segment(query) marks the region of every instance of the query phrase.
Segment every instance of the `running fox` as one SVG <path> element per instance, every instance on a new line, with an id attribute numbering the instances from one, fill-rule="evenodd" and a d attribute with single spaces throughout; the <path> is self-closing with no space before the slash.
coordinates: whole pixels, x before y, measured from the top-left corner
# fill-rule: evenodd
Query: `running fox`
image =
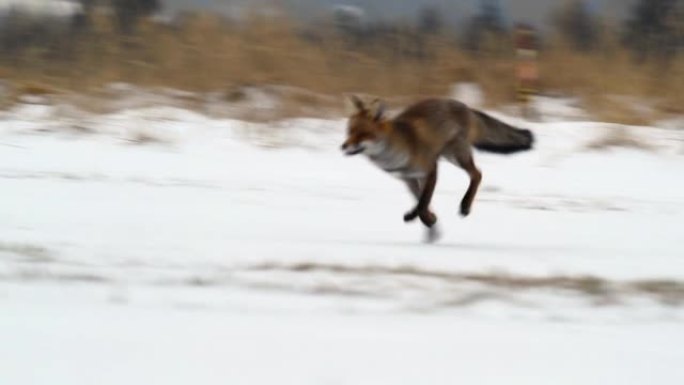
<path id="1" fill-rule="evenodd" d="M 471 109 L 464 104 L 450 99 L 428 99 L 414 104 L 392 119 L 386 119 L 384 104 L 378 100 L 368 106 L 355 95 L 350 98 L 355 107 L 355 113 L 349 118 L 347 138 L 340 148 L 348 155 L 365 154 L 375 165 L 404 181 L 417 201 L 417 205 L 404 215 L 404 221 L 409 222 L 419 218 L 426 227 L 432 228 L 438 219 L 429 207 L 437 180 L 437 165 L 440 157 L 462 168 L 469 174 L 470 184 L 460 203 L 460 213 L 464 216 L 468 215 L 482 177 L 474 162 L 471 146 L 481 150 L 504 154 L 532 149 L 533 137 L 531 131 L 512 127 L 480 111 Z"/>

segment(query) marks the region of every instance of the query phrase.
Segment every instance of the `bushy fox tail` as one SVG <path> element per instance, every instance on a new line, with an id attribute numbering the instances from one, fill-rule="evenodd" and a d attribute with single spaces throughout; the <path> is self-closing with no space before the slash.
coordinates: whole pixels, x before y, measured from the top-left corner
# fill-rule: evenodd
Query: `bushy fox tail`
<path id="1" fill-rule="evenodd" d="M 480 111 L 472 110 L 476 119 L 477 133 L 472 144 L 476 148 L 485 151 L 503 154 L 508 154 L 520 151 L 531 149 L 534 141 L 533 133 L 529 130 L 516 128 L 494 118 Z"/>

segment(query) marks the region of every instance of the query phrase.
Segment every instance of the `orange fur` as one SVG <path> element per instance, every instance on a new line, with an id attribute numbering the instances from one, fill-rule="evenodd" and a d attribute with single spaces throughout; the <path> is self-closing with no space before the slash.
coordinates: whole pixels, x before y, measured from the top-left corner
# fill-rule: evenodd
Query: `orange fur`
<path id="1" fill-rule="evenodd" d="M 465 104 L 449 99 L 428 99 L 410 106 L 393 119 L 385 118 L 383 105 L 379 102 L 376 109 L 369 108 L 360 99 L 352 97 L 357 111 L 349 118 L 347 137 L 341 148 L 349 155 L 364 154 L 377 166 L 403 180 L 417 200 L 416 206 L 403 217 L 406 222 L 418 218 L 430 229 L 438 218 L 430 211 L 429 206 L 437 179 L 437 161 L 442 158 L 464 169 L 470 175 L 470 186 L 461 201 L 460 211 L 463 216 L 468 215 L 482 177 L 474 162 L 472 151 L 473 146 L 487 151 L 510 153 L 532 148 L 533 137 L 530 131 L 515 128 L 479 111 L 468 108 Z"/>

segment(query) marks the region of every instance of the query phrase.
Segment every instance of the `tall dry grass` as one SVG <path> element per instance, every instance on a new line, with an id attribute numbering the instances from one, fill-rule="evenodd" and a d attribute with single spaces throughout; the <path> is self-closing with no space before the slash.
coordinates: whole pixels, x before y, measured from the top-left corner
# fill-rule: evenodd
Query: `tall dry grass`
<path id="1" fill-rule="evenodd" d="M 540 62 L 542 89 L 558 90 L 581 97 L 587 110 L 607 121 L 636 124 L 643 124 L 667 114 L 684 114 L 684 56 L 680 55 L 669 62 L 657 61 L 638 62 L 630 51 L 616 44 L 608 44 L 597 51 L 581 52 L 573 50 L 559 42 L 543 53 Z"/>
<path id="2" fill-rule="evenodd" d="M 142 24 L 135 35 L 121 36 L 107 17 L 97 17 L 89 34 L 77 37 L 61 51 L 48 49 L 27 49 L 10 59 L 0 57 L 0 76 L 20 81 L 69 88 L 87 88 L 113 82 L 128 82 L 143 85 L 167 86 L 191 90 L 216 90 L 238 84 L 285 84 L 328 93 L 360 91 L 382 94 L 425 94 L 442 93 L 449 87 L 449 70 L 463 65 L 464 57 L 454 52 L 437 57 L 454 59 L 455 63 L 448 63 L 443 59 L 419 59 L 397 56 L 395 52 L 382 46 L 353 49 L 342 37 L 329 33 L 323 42 L 313 42 L 301 37 L 297 30 L 286 18 L 256 18 L 240 25 L 228 24 L 213 15 L 199 15 L 190 16 L 178 28 L 147 21 Z"/>
<path id="3" fill-rule="evenodd" d="M 508 103 L 515 101 L 514 58 L 512 47 L 507 41 L 500 41 L 476 55 L 464 52 L 452 37 L 442 35 L 418 36 L 410 31 L 399 32 L 394 37 L 360 42 L 338 33 L 332 25 L 321 24 L 307 35 L 287 18 L 255 17 L 244 23 L 231 23 L 210 14 L 196 14 L 173 26 L 145 21 L 133 35 L 120 35 L 109 18 L 102 15 L 93 17 L 88 33 L 76 34 L 49 46 L 31 47 L 0 57 L 0 76 L 34 91 L 60 89 L 76 90 L 95 89 L 111 82 L 125 82 L 148 86 L 160 86 L 201 91 L 229 90 L 241 85 L 283 84 L 329 94 L 364 92 L 388 97 L 406 95 L 445 95 L 453 83 L 463 81 L 478 82 L 484 90 L 489 105 Z M 559 43 L 550 45 L 540 56 L 541 90 L 558 90 L 583 97 L 588 108 L 608 120 L 635 122 L 652 118 L 643 110 L 619 98 L 625 95 L 653 100 L 654 111 L 684 113 L 684 60 L 682 56 L 667 64 L 636 63 L 625 49 L 615 43 L 592 53 L 579 53 Z"/>

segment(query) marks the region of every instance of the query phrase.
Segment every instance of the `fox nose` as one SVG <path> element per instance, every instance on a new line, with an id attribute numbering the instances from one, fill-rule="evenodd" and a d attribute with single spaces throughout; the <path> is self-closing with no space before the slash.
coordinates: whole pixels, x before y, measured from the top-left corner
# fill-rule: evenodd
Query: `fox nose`
<path id="1" fill-rule="evenodd" d="M 341 146 L 341 150 L 343 150 L 343 151 L 347 149 L 348 145 L 349 144 L 345 142 L 345 144 L 344 142 Z"/>

